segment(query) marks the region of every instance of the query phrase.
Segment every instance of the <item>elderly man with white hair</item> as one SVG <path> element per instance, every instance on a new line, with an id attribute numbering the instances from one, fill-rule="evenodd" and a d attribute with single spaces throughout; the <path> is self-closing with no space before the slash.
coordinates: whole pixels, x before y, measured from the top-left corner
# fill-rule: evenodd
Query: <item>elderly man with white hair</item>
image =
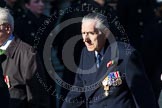
<path id="1" fill-rule="evenodd" d="M 18 38 L 11 33 L 14 31 L 14 20 L 13 18 L 7 9 L 1 8 L 0 9 L 0 52 L 4 57 L 3 56 L 2 68 L 3 74 L 9 90 L 10 97 L 9 104 L 9 108 L 49 108 L 49 97 L 43 87 L 39 82 L 40 78 L 45 84 L 45 76 L 38 56 L 34 49 L 29 45 L 23 42 Z M 0 96 L 1 99 L 1 94 Z M 1 89 L 0 92 L 1 93 Z"/>
<path id="2" fill-rule="evenodd" d="M 80 64 L 76 73 L 74 85 L 75 86 L 71 87 L 69 92 L 65 99 L 65 101 L 62 106 L 62 108 L 157 108 L 159 107 L 155 99 L 151 85 L 144 71 L 140 57 L 137 51 L 128 44 L 127 43 L 119 42 L 115 41 L 114 37 L 111 31 L 110 32 L 110 27 L 107 19 L 104 15 L 97 13 L 90 13 L 83 17 L 81 28 L 82 37 L 86 47 L 82 51 L 80 62 Z"/>

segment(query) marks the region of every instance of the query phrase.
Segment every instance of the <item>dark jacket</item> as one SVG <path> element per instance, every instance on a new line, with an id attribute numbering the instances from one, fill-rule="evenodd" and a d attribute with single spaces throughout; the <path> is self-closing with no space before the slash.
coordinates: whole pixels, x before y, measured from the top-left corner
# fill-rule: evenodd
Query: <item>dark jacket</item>
<path id="1" fill-rule="evenodd" d="M 48 24 L 46 23 L 47 24 L 46 26 L 44 21 L 47 19 L 47 16 L 43 15 L 39 16 L 41 17 L 36 17 L 31 11 L 27 11 L 27 13 L 23 16 L 19 18 L 15 21 L 15 29 L 14 31 L 17 36 L 23 41 L 27 43 L 37 49 L 39 49 L 39 47 L 42 51 L 44 44 L 44 43 L 48 34 L 50 31 L 51 30 L 47 31 Z"/>
<path id="2" fill-rule="evenodd" d="M 14 18 L 14 20 L 16 20 L 20 17 L 24 16 L 25 15 L 25 11 L 21 5 L 21 2 L 20 4 L 17 0 L 17 2 L 15 2 L 13 6 L 10 6 L 10 5 L 6 3 L 5 8 L 9 9 L 9 10 L 11 14 Z"/>
<path id="3" fill-rule="evenodd" d="M 90 52 L 85 48 L 82 52 L 80 64 L 80 69 L 78 69 L 74 85 L 80 87 L 85 87 L 81 90 L 86 90 L 88 91 L 82 92 L 70 91 L 67 96 L 62 108 L 78 108 L 82 105 L 85 104 L 87 108 L 149 108 L 158 108 L 155 98 L 153 94 L 153 91 L 147 78 L 145 73 L 144 72 L 142 64 L 139 58 L 139 54 L 127 44 L 123 43 L 117 43 L 116 45 L 114 44 L 110 44 L 107 49 L 104 55 L 99 69 L 96 68 L 95 57 L 94 52 Z M 104 95 L 104 88 L 102 84 L 101 83 L 105 77 L 111 73 L 118 71 L 119 71 L 122 80 L 122 84 L 118 86 L 110 86 L 109 93 L 108 97 Z M 114 60 L 114 64 L 110 65 L 112 66 L 107 67 L 108 62 L 112 60 Z M 74 89 L 76 90 L 80 90 L 82 89 Z"/>
<path id="4" fill-rule="evenodd" d="M 51 17 L 50 20 L 47 16 L 43 15 L 39 16 L 41 17 L 36 17 L 32 12 L 28 10 L 24 17 L 22 17 L 18 18 L 15 22 L 15 27 L 14 31 L 17 36 L 23 41 L 34 47 L 37 51 L 40 56 L 42 63 L 43 61 L 43 55 L 44 45 L 49 34 L 51 32 L 54 25 L 54 19 L 53 21 Z M 53 86 L 55 85 L 54 82 L 48 74 L 46 71 L 45 74 L 46 74 L 49 86 L 51 85 Z M 52 102 L 54 97 L 53 97 L 52 95 L 50 100 L 51 100 Z M 52 104 L 55 104 L 53 101 Z M 44 65 L 43 67 L 45 67 Z"/>
<path id="5" fill-rule="evenodd" d="M 0 0 L 0 7 L 5 7 L 6 4 L 4 0 Z"/>
<path id="6" fill-rule="evenodd" d="M 9 92 L 6 84 L 4 80 L 3 74 L 2 67 L 0 66 L 0 104 L 1 108 L 8 108 L 9 100 Z M 3 60 L 4 56 L 3 58 L 4 55 L 0 55 L 0 63 L 1 66 L 1 63 L 2 63 L 4 59 Z"/>
<path id="7" fill-rule="evenodd" d="M 44 70 L 42 69 L 42 65 L 37 54 L 33 49 L 32 47 L 27 44 L 23 42 L 19 39 L 15 37 L 15 39 L 14 39 L 6 50 L 6 59 L 3 63 L 2 65 L 3 71 L 5 76 L 8 76 L 9 80 L 9 84 L 10 102 L 10 108 L 49 108 L 49 99 L 44 87 L 41 83 L 46 84 L 46 78 L 45 80 Z"/>
<path id="8" fill-rule="evenodd" d="M 162 58 L 161 44 L 162 42 L 162 30 L 161 32 L 162 24 L 158 22 L 160 21 L 161 23 L 161 18 L 159 18 L 154 14 L 156 13 L 155 9 L 157 8 L 155 4 L 156 4 L 156 0 L 118 0 L 118 4 L 117 7 L 118 11 L 117 11 L 121 22 L 125 28 L 125 29 L 128 34 L 129 40 L 131 45 L 135 47 L 138 51 L 139 50 L 142 56 L 144 63 L 143 61 L 146 71 L 146 72 L 152 84 L 153 88 L 157 101 L 158 101 L 162 87 L 162 83 L 160 79 L 161 72 Z"/>

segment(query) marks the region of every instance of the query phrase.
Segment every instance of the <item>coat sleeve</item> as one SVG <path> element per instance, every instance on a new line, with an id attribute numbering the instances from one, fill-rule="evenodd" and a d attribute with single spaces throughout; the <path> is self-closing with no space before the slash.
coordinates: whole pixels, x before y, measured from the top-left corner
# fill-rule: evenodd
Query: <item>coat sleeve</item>
<path id="1" fill-rule="evenodd" d="M 62 108 L 85 108 L 85 103 L 84 98 L 85 100 L 85 96 L 84 92 L 79 91 L 76 89 L 76 91 L 72 91 L 70 90 L 65 99 L 63 103 Z M 82 73 L 78 71 L 81 71 L 82 67 L 83 59 L 83 55 L 84 51 L 82 51 L 80 62 L 79 67 L 81 68 L 79 69 L 78 69 L 76 74 L 75 79 L 73 86 L 73 87 L 75 86 L 76 88 L 79 87 L 84 87 L 84 85 L 82 79 L 82 75 L 78 73 Z"/>
<path id="2" fill-rule="evenodd" d="M 138 55 L 137 51 L 133 51 L 135 52 L 132 52 L 130 56 L 128 57 L 128 61 L 126 65 L 126 80 L 129 88 L 132 94 L 134 101 L 136 105 L 136 108 L 158 108 L 158 105 L 155 99 L 155 98 L 151 84 L 148 79 L 143 67 L 143 65 L 140 58 L 139 53 Z"/>
<path id="3" fill-rule="evenodd" d="M 40 60 L 38 56 L 34 50 L 32 49 L 28 51 L 25 57 L 28 57 L 23 59 L 27 59 L 26 60 L 24 68 L 25 72 L 26 88 L 27 98 L 28 104 L 30 107 L 31 108 L 49 108 L 50 103 L 49 96 L 45 89 L 46 84 L 47 85 L 46 81 L 45 72 L 43 69 L 43 67 Z"/>

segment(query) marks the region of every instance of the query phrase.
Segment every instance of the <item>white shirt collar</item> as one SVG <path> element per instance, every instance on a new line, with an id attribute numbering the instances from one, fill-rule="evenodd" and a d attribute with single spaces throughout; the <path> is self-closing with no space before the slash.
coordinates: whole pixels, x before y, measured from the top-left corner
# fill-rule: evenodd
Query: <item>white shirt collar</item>
<path id="1" fill-rule="evenodd" d="M 104 48 L 102 48 L 102 50 L 100 52 L 95 51 L 95 57 L 97 57 L 98 53 L 100 53 L 103 58 L 104 52 Z"/>
<path id="2" fill-rule="evenodd" d="M 9 38 L 8 38 L 6 42 L 5 41 L 1 47 L 0 45 L 0 49 L 5 50 L 6 50 L 14 38 L 15 37 L 11 34 Z"/>

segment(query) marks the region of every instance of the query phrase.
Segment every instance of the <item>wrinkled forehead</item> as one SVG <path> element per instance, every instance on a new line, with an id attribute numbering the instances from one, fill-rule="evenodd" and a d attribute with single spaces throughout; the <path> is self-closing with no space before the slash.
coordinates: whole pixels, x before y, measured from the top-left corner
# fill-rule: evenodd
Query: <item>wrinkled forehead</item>
<path id="1" fill-rule="evenodd" d="M 87 20 L 83 22 L 82 23 L 82 27 L 81 25 L 82 30 L 91 29 L 96 29 L 96 21 L 94 20 Z"/>

